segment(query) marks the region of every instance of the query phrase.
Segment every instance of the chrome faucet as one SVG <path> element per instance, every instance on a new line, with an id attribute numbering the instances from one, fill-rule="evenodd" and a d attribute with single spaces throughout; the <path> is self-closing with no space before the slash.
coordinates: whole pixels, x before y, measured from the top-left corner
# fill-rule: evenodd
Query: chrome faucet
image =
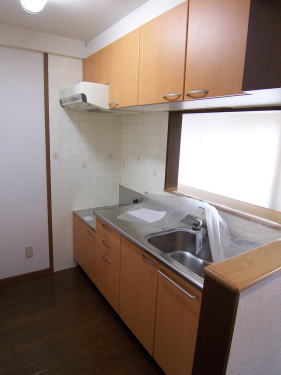
<path id="1" fill-rule="evenodd" d="M 203 240 L 206 234 L 206 230 L 204 227 L 202 219 L 197 218 L 197 219 L 193 221 L 192 228 L 192 230 L 197 232 L 196 235 L 196 254 L 197 256 L 202 249 L 203 245 Z"/>
<path id="2" fill-rule="evenodd" d="M 201 219 L 197 218 L 193 223 L 192 226 L 192 230 L 197 231 L 201 230 L 203 225 L 203 221 Z"/>

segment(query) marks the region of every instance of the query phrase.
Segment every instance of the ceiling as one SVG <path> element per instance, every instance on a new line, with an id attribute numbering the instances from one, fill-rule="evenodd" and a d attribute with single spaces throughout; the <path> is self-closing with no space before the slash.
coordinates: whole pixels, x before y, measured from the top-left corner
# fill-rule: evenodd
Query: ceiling
<path id="1" fill-rule="evenodd" d="M 0 0 L 0 23 L 24 28 L 28 29 L 67 37 L 86 41 L 90 40 L 138 7 L 148 1 L 146 0 L 48 0 L 47 4 L 41 13 L 34 15 L 26 13 L 21 7 L 20 0 Z"/>

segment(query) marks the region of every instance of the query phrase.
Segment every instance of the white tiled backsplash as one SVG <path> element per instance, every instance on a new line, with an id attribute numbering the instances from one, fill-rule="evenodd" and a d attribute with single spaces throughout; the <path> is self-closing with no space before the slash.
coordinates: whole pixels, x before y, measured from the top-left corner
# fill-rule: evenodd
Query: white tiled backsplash
<path id="1" fill-rule="evenodd" d="M 132 115 L 116 115 L 69 111 L 62 109 L 59 103 L 59 91 L 82 80 L 82 60 L 53 55 L 49 55 L 49 85 L 50 119 L 51 166 L 54 251 L 55 271 L 73 266 L 72 231 L 72 210 L 118 203 L 118 188 L 119 184 L 140 192 L 154 192 L 163 190 L 164 182 L 168 117 L 168 113 L 148 113 Z"/>
<path id="2" fill-rule="evenodd" d="M 166 150 L 168 122 L 168 113 L 158 113 L 153 112 L 140 114 L 135 116 L 131 115 L 124 116 L 122 124 L 121 149 L 121 181 L 122 185 L 142 193 L 146 191 L 149 192 L 158 192 L 164 189 Z"/>

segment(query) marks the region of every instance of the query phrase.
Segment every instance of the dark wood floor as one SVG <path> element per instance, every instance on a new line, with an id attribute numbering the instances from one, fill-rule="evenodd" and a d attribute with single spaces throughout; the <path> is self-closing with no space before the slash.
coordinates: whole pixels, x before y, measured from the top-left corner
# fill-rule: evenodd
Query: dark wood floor
<path id="1" fill-rule="evenodd" d="M 93 285 L 78 267 L 33 280 L 21 281 L 0 287 L 0 375 L 112 375 L 127 374 L 138 375 L 163 374 L 157 365 L 131 333 Z"/>

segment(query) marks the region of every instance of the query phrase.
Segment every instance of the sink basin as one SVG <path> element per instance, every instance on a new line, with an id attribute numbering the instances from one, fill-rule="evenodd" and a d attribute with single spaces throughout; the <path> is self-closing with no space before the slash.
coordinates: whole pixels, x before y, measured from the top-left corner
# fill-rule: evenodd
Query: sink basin
<path id="1" fill-rule="evenodd" d="M 161 251 L 166 255 L 195 273 L 202 277 L 205 275 L 203 271 L 204 267 L 211 263 L 212 259 L 209 242 L 205 230 L 204 232 L 191 230 L 183 228 L 174 229 L 165 231 L 148 235 L 145 239 L 153 246 Z M 202 246 L 200 251 L 196 255 L 196 249 L 198 248 L 199 236 L 202 236 Z"/>
<path id="2" fill-rule="evenodd" d="M 204 270 L 203 272 L 204 267 L 210 264 L 210 262 L 203 260 L 198 257 L 195 256 L 188 252 L 182 251 L 176 251 L 171 254 L 169 254 L 170 257 L 186 267 L 195 273 L 202 277 L 204 277 Z"/>

